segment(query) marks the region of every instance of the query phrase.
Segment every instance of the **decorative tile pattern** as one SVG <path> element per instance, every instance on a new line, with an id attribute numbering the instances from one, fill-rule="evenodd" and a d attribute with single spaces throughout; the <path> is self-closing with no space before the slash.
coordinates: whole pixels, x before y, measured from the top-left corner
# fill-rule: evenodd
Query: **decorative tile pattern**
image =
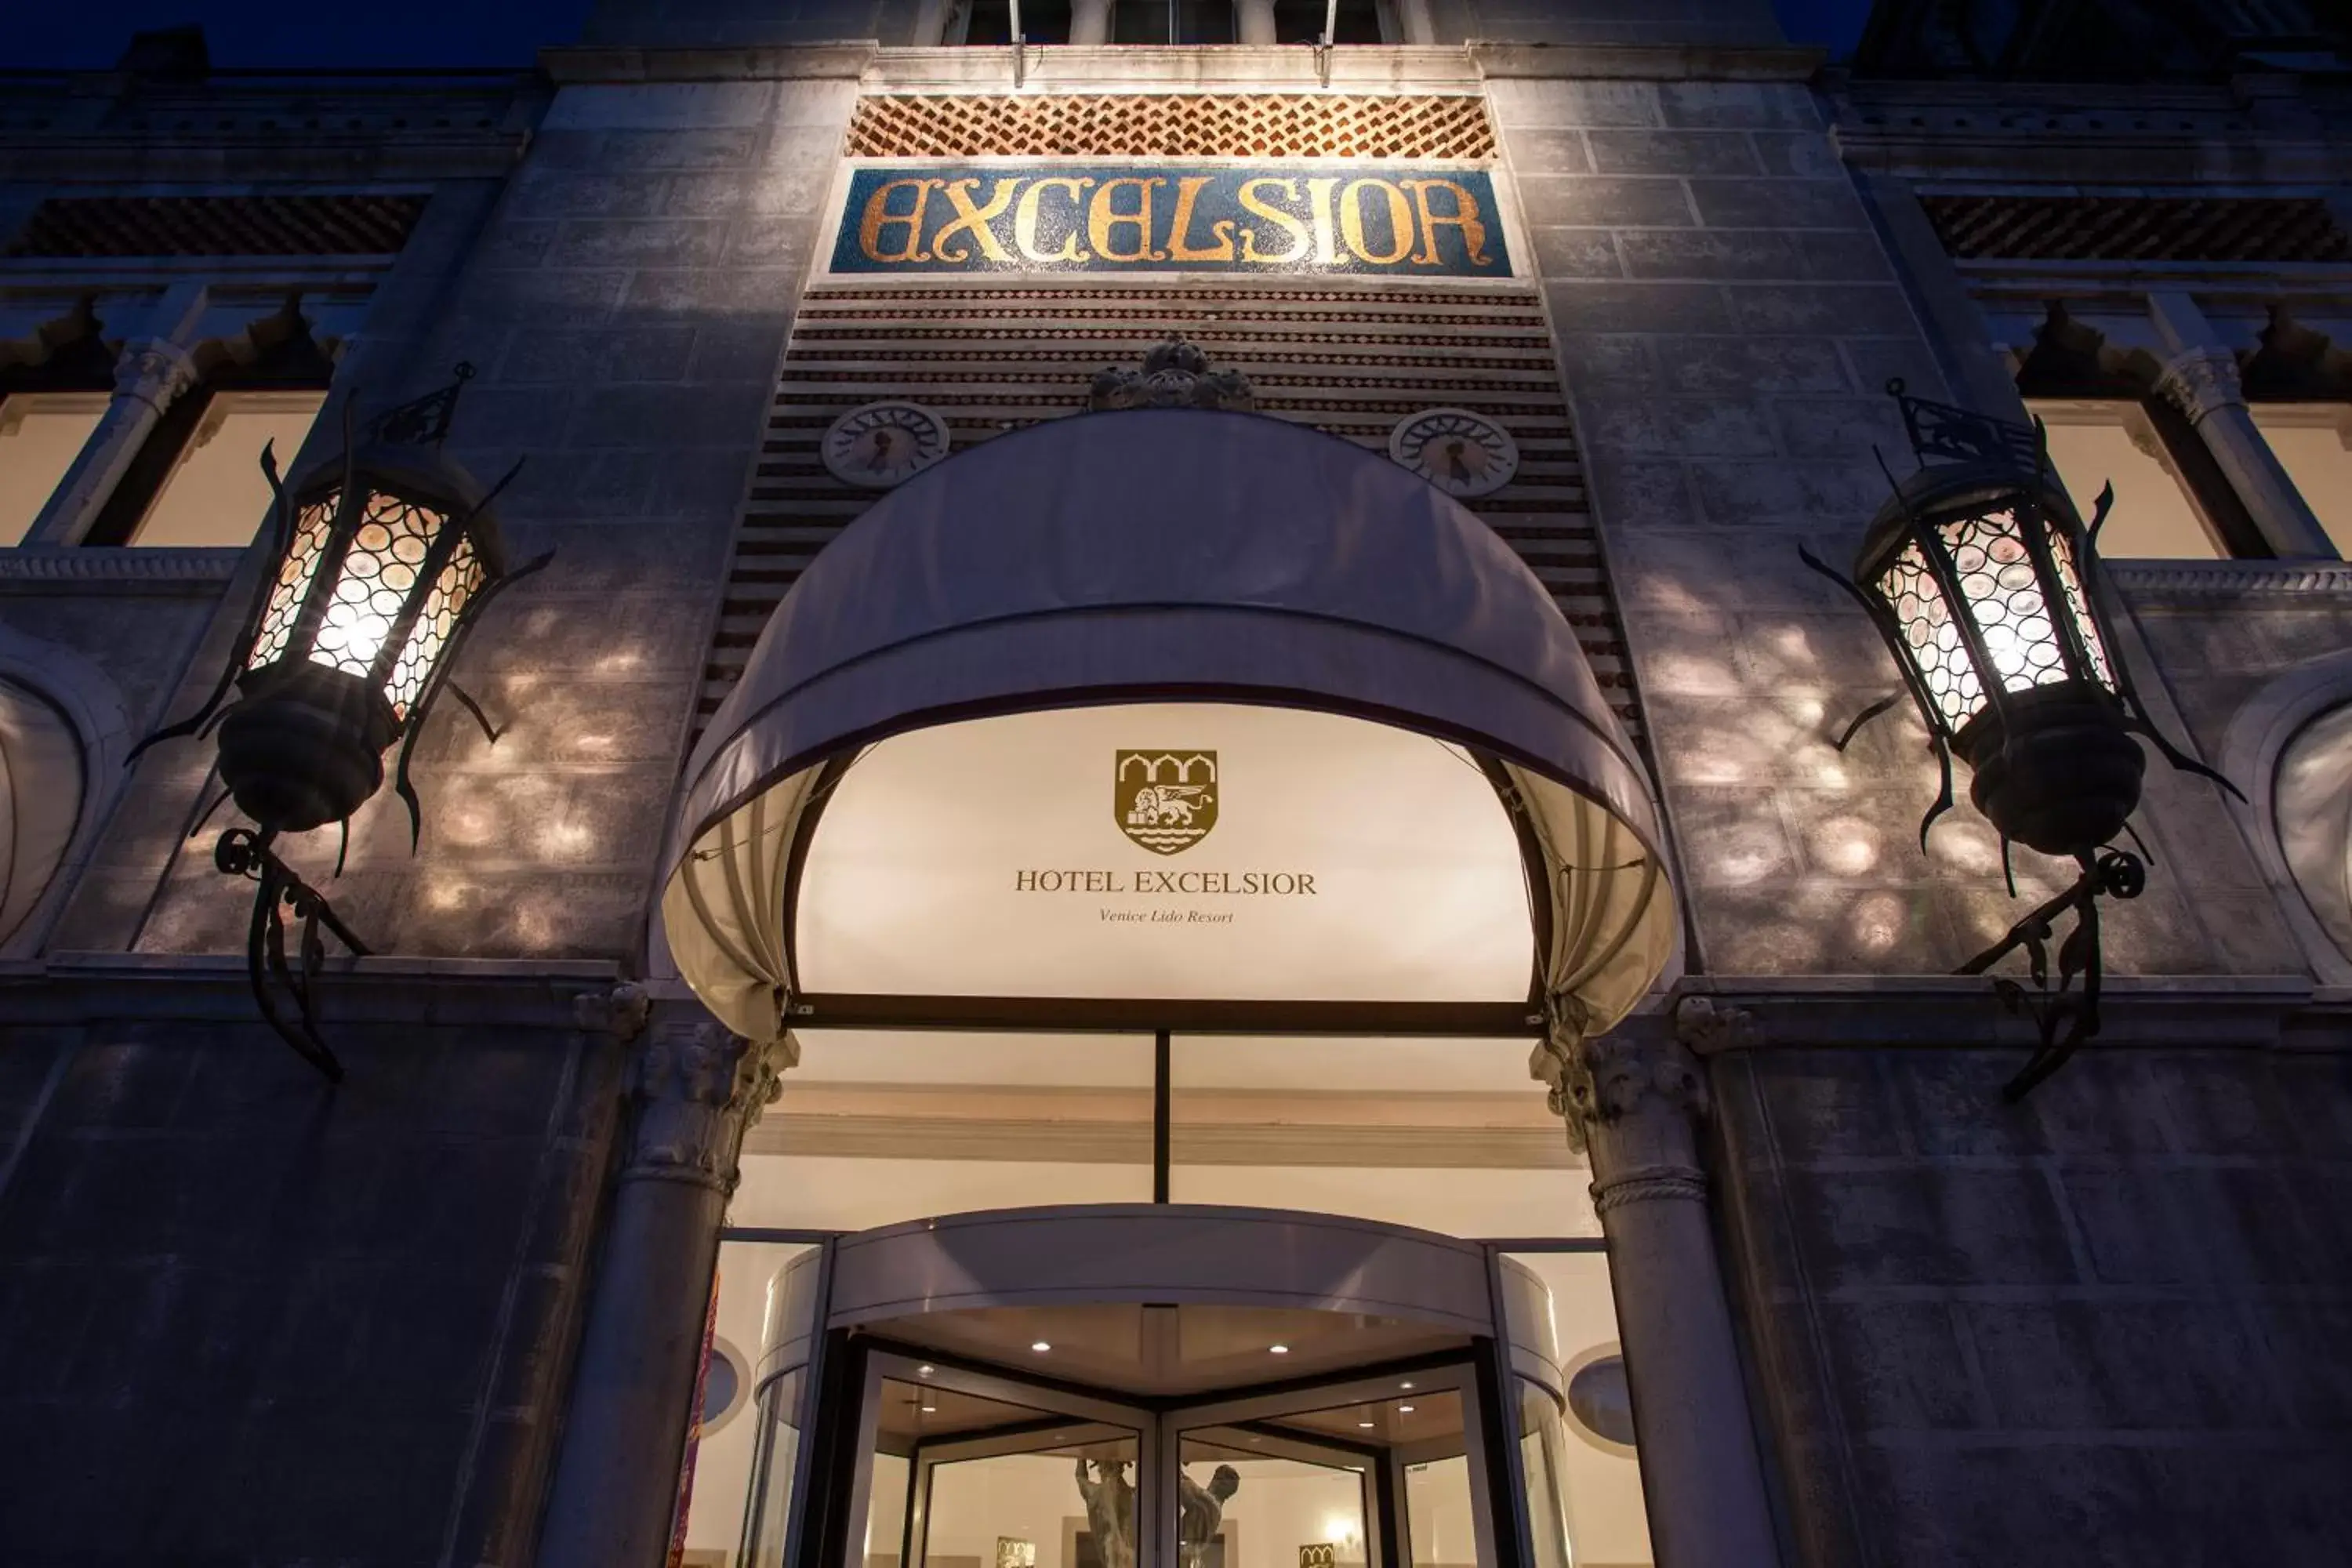
<path id="1" fill-rule="evenodd" d="M 1409 96 L 1107 94 L 1032 96 L 878 96 L 863 99 L 850 127 L 848 153 L 855 157 L 1058 156 L 1485 159 L 1496 156 L 1496 140 L 1481 100 L 1474 96 Z"/>

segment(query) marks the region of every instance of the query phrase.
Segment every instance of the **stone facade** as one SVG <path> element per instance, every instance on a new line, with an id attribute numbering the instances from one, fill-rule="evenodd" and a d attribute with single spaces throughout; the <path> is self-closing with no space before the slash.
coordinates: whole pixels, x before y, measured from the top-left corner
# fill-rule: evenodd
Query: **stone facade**
<path id="1" fill-rule="evenodd" d="M 105 352 L 215 363 L 289 308 L 339 356 L 316 456 L 347 400 L 377 410 L 474 364 L 448 452 L 485 478 L 525 462 L 499 505 L 516 554 L 558 553 L 468 649 L 457 674 L 506 731 L 497 742 L 445 710 L 418 745 L 422 847 L 388 794 L 356 816 L 341 877 L 331 829 L 287 849 L 380 953 L 324 983 L 352 1082 L 331 1094 L 255 1025 L 235 961 L 247 906 L 189 836 L 217 788 L 204 745 L 164 746 L 122 772 L 130 740 L 197 706 L 233 643 L 261 553 L 76 546 L 69 519 L 0 559 L 0 671 L 72 711 L 91 763 L 84 825 L 49 900 L 8 945 L 0 1047 L 0 1539 L 7 1561 L 525 1564 L 541 1539 L 568 1402 L 629 1413 L 665 1478 L 683 1439 L 684 1342 L 573 1393 L 599 1240 L 614 1222 L 671 1226 L 658 1294 L 695 1310 L 751 1099 L 731 1100 L 688 1219 L 629 1217 L 628 1050 L 640 1013 L 603 1000 L 625 975 L 658 996 L 656 1036 L 695 1027 L 653 929 L 660 853 L 683 756 L 757 627 L 741 563 L 811 556 L 861 504 L 821 474 L 813 437 L 835 412 L 916 385 L 957 398 L 956 445 L 1083 403 L 1085 310 L 993 345 L 1027 364 L 1020 391 L 904 353 L 862 382 L 796 336 L 860 95 L 1010 91 L 1011 51 L 929 49 L 945 7 L 607 4 L 530 79 L 317 88 L 113 77 L 26 85 L 0 99 L 0 246 L 61 191 L 430 192 L 398 252 L 379 257 L 16 256 L 0 260 L 0 376 L 40 372 L 93 298 Z M 2256 809 L 2156 764 L 2138 824 L 2157 866 L 2147 896 L 2109 912 L 2110 1023 L 2101 1043 L 2020 1108 L 1998 1100 L 2028 1040 L 1979 982 L 1937 981 L 2072 873 L 2021 850 L 2012 900 L 1995 835 L 1965 804 L 1918 844 L 1936 779 L 1918 721 L 1898 710 L 1833 750 L 1843 723 L 1896 681 L 1875 634 L 1797 550 L 1843 563 L 1908 452 L 1885 383 L 2014 416 L 2024 365 L 2070 320 L 2153 396 L 2202 365 L 2206 423 L 2224 359 L 2255 381 L 2267 323 L 2327 338 L 2346 265 L 1952 258 L 1922 204 L 1939 189 L 2068 195 L 2085 184 L 2318 198 L 2350 228 L 2352 106 L 2316 75 L 2072 89 L 1945 78 L 1955 46 L 1893 0 L 1859 70 L 1824 73 L 1752 4 L 1566 6 L 1402 3 L 1398 48 L 1333 52 L 1341 89 L 1476 94 L 1494 123 L 1520 269 L 1498 337 L 1549 331 L 1558 364 L 1462 374 L 1349 328 L 1347 374 L 1283 361 L 1263 297 L 1166 283 L 1167 323 L 1234 333 L 1268 411 L 1372 442 L 1402 406 L 1486 400 L 1528 419 L 1526 478 L 1487 511 L 1568 610 L 1655 772 L 1687 912 L 1684 985 L 1753 1014 L 1756 1030 L 1701 1044 L 1714 1219 L 1788 1564 L 2328 1562 L 2345 1538 L 2352 1302 L 2351 960 L 2317 939 Z M 2273 559 L 2119 567 L 2126 651 L 2172 733 L 2260 788 L 2250 713 L 2351 700 L 2352 574 L 2284 549 Z M 1032 50 L 1025 91 L 1323 91 L 1313 51 Z M 2288 498 L 2241 498 L 2275 544 Z M 2178 292 L 2211 338 L 2158 302 Z"/>

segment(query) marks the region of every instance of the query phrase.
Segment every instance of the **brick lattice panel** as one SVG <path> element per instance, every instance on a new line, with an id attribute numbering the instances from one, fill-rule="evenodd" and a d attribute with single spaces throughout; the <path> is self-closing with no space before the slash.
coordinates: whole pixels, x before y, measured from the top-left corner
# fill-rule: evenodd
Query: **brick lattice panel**
<path id="1" fill-rule="evenodd" d="M 1064 156 L 1486 159 L 1496 154 L 1495 137 L 1481 100 L 1474 96 L 1394 96 L 1118 94 L 1029 96 L 876 96 L 861 100 L 850 128 L 850 154 L 860 157 Z"/>
<path id="2" fill-rule="evenodd" d="M 43 201 L 5 252 L 11 257 L 302 256 L 397 253 L 424 209 L 422 195 L 327 195 L 53 198 Z"/>
<path id="3" fill-rule="evenodd" d="M 2202 198 L 1930 195 L 1921 202 L 1950 255 L 1962 259 L 2262 262 L 2339 262 L 2352 259 L 2352 239 L 2336 225 L 2324 202 L 2315 198 Z"/>
<path id="4" fill-rule="evenodd" d="M 869 401 L 901 398 L 932 407 L 949 423 L 953 450 L 1083 408 L 1091 378 L 1106 365 L 1132 366 L 1173 331 L 1199 342 L 1215 365 L 1248 374 L 1265 414 L 1306 424 L 1381 452 L 1399 418 L 1434 405 L 1465 407 L 1494 417 L 1510 430 L 1523 456 L 1512 483 L 1469 504 L 1511 544 L 1555 595 L 1617 714 L 1640 732 L 1619 620 L 1611 596 L 1547 323 L 1534 294 L 1432 287 L 1352 290 L 1237 284 L 1214 286 L 831 287 L 808 293 L 796 318 L 737 541 L 721 616 L 698 696 L 698 730 L 737 680 L 761 627 L 817 552 L 877 498 L 833 479 L 818 455 L 822 434 L 839 415 Z"/>

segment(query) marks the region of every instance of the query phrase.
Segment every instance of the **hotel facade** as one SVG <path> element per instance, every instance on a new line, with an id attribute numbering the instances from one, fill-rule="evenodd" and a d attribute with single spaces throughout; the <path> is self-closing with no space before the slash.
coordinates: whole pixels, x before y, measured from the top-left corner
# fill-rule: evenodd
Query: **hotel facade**
<path id="1" fill-rule="evenodd" d="M 141 35 L 110 72 L 0 77 L 0 1561 L 654 1568 L 1715 1568 L 2340 1561 L 2352 1533 L 2352 97 L 2342 31 L 2298 0 L 1966 9 L 1883 0 L 1852 63 L 1787 44 L 1762 0 L 609 1 L 530 72 L 235 72 L 191 32 Z M 2109 729 L 1997 753 L 2063 690 Z M 1948 506 L 1954 461 L 1995 476 Z"/>

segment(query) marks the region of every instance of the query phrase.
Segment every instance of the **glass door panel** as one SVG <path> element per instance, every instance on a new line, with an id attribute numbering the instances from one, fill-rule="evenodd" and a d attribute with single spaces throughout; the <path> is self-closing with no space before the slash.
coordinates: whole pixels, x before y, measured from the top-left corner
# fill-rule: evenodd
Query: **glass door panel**
<path id="1" fill-rule="evenodd" d="M 850 1516 L 864 1521 L 846 1552 L 844 1568 L 1136 1568 L 1154 1432 L 1147 1414 L 1112 1402 L 971 1368 L 922 1363 L 893 1353 L 870 1357 L 863 1415 L 868 1459 Z"/>
<path id="2" fill-rule="evenodd" d="M 1373 1459 L 1366 1455 L 1241 1429 L 1199 1428 L 1181 1435 L 1177 1568 L 1363 1568 L 1374 1533 Z"/>

